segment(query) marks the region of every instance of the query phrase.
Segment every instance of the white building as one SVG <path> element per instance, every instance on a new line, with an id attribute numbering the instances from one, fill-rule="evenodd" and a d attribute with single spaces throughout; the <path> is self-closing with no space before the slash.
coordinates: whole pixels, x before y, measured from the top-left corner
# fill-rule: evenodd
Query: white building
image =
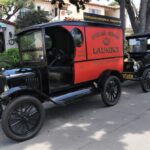
<path id="1" fill-rule="evenodd" d="M 2 52 L 8 49 L 13 48 L 17 48 L 17 43 L 15 41 L 15 34 L 14 36 L 15 32 L 15 23 L 1 19 L 0 20 L 0 52 Z"/>
<path id="2" fill-rule="evenodd" d="M 66 16 L 76 18 L 82 20 L 84 19 L 84 12 L 89 13 L 100 15 L 109 16 L 115 17 L 119 18 L 120 13 L 120 9 L 117 5 L 117 8 L 116 6 L 112 7 L 113 6 L 107 6 L 93 3 L 89 3 L 84 6 L 86 7 L 85 10 L 80 10 L 80 12 L 77 12 L 76 8 L 77 7 L 71 4 L 69 5 L 67 10 L 65 14 L 65 12 L 61 13 L 66 15 L 63 15 Z M 70 11 L 69 16 L 67 12 L 69 11 L 69 13 Z M 63 18 L 63 16 L 62 16 L 59 18 Z M 66 10 L 61 10 L 64 11 Z"/>

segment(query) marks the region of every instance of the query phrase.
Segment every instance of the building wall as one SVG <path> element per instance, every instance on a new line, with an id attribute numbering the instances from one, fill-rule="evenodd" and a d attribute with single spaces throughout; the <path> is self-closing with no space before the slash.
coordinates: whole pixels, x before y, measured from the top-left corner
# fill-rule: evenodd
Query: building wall
<path id="1" fill-rule="evenodd" d="M 12 40 L 15 38 L 15 34 L 14 36 L 15 32 L 15 26 L 14 26 L 7 24 L 6 25 L 6 30 L 4 32 L 5 46 L 5 50 L 12 48 L 17 48 L 18 47 L 16 42 L 15 41 L 13 45 L 13 42 L 9 41 Z M 10 37 L 10 33 L 12 33 L 12 37 Z"/>
<path id="2" fill-rule="evenodd" d="M 36 10 L 40 9 L 45 11 L 49 14 L 48 17 L 50 18 L 54 18 L 55 16 L 55 10 L 56 6 L 55 5 L 51 5 L 51 2 L 49 1 L 38 0 L 34 0 L 34 5 Z"/>
<path id="3" fill-rule="evenodd" d="M 63 13 L 63 17 L 62 14 L 60 17 L 62 21 L 65 17 L 67 17 L 83 20 L 84 18 L 84 12 L 91 13 L 95 14 L 102 15 L 110 16 L 119 18 L 120 16 L 120 8 L 118 7 L 111 7 L 103 5 L 99 5 L 92 3 L 88 3 L 90 4 L 86 4 L 86 6 L 85 10 L 80 10 L 80 12 L 77 12 L 76 6 L 75 6 L 71 4 L 68 6 L 68 10 L 67 11 Z M 69 16 L 68 14 L 69 11 Z"/>
<path id="4" fill-rule="evenodd" d="M 104 15 L 105 13 L 105 9 L 102 7 L 87 5 L 86 4 L 86 9 L 84 10 L 80 10 L 80 12 L 77 12 L 76 6 L 75 6 L 71 4 L 68 8 L 68 11 L 70 11 L 70 15 L 66 16 L 69 17 L 71 17 L 76 18 L 82 20 L 83 20 L 84 16 L 83 17 L 84 12 L 90 13 L 94 13 L 100 15 Z"/>
<path id="5" fill-rule="evenodd" d="M 108 16 L 115 17 L 119 18 L 120 16 L 120 8 L 116 9 L 118 8 L 114 9 L 108 9 L 105 11 L 105 15 Z"/>

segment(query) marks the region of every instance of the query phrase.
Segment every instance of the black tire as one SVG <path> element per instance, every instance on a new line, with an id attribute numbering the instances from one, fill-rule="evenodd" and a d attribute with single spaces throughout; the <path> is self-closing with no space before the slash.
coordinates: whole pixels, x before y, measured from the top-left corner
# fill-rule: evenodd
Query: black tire
<path id="1" fill-rule="evenodd" d="M 2 105 L 0 102 L 0 118 L 1 120 L 3 110 Z"/>
<path id="2" fill-rule="evenodd" d="M 116 76 L 109 76 L 105 81 L 102 86 L 102 89 L 101 93 L 102 99 L 105 105 L 108 106 L 113 106 L 117 104 L 120 98 L 121 94 L 121 84 L 120 79 Z"/>
<path id="3" fill-rule="evenodd" d="M 31 96 L 20 96 L 9 103 L 4 111 L 2 115 L 2 128 L 4 132 L 10 139 L 21 142 L 32 138 L 33 137 L 39 132 L 44 122 L 45 116 L 45 112 L 41 102 L 36 98 Z"/>
<path id="4" fill-rule="evenodd" d="M 142 77 L 141 83 L 141 87 L 144 93 L 145 92 L 150 92 L 150 69 L 146 69 L 143 74 Z"/>

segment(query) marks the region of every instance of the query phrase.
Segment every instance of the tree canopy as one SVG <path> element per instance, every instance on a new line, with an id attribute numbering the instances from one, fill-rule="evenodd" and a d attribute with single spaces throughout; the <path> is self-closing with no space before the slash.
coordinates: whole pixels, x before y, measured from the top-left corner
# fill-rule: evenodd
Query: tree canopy
<path id="1" fill-rule="evenodd" d="M 27 27 L 32 25 L 44 23 L 49 22 L 49 19 L 47 17 L 47 13 L 44 11 L 40 10 L 36 11 L 37 10 L 32 10 L 28 12 L 27 11 L 24 15 L 20 15 L 17 17 L 16 24 L 17 29 L 19 29 Z"/>
<path id="2" fill-rule="evenodd" d="M 17 13 L 19 9 L 20 10 L 21 8 L 28 7 L 33 7 L 33 3 L 32 0 L 0 0 L 0 4 L 4 6 L 4 8 L 3 12 L 0 13 L 2 17 L 3 15 L 4 19 L 8 20 L 12 18 L 11 17 Z"/>

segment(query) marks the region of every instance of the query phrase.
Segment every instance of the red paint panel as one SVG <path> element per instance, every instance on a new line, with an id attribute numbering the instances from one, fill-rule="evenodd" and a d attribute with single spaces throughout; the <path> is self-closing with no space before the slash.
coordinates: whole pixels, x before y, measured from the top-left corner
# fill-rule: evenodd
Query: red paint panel
<path id="1" fill-rule="evenodd" d="M 110 28 L 86 27 L 86 35 L 87 44 L 88 58 L 89 60 L 103 58 L 114 57 L 123 56 L 123 34 L 122 29 Z"/>
<path id="2" fill-rule="evenodd" d="M 114 58 L 112 59 L 96 60 L 91 61 L 87 61 L 83 62 L 75 63 L 75 83 L 80 83 L 88 81 L 91 81 L 99 78 L 102 73 L 107 70 L 115 70 L 120 72 L 121 74 L 123 70 L 123 58 Z"/>
<path id="3" fill-rule="evenodd" d="M 117 71 L 121 73 L 123 72 L 123 34 L 122 29 L 113 28 L 89 27 L 85 27 L 73 26 L 64 26 L 66 29 L 70 31 L 74 28 L 79 28 L 82 32 L 84 36 L 84 41 L 83 45 L 79 48 L 76 48 L 76 53 L 74 67 L 74 78 L 75 76 L 74 82 L 75 84 L 90 81 L 95 80 L 99 78 L 101 74 L 107 70 L 113 70 Z M 88 55 L 88 60 L 85 59 Z M 86 53 L 86 46 L 87 48 L 87 55 Z"/>
<path id="4" fill-rule="evenodd" d="M 82 61 L 86 60 L 86 49 L 85 40 L 85 36 L 84 35 L 85 35 L 84 31 L 84 27 L 80 26 L 65 26 L 63 27 L 70 31 L 74 28 L 76 28 L 80 29 L 82 33 L 84 37 L 84 41 L 82 46 L 80 47 L 76 47 L 75 57 L 74 60 L 77 61 Z"/>

